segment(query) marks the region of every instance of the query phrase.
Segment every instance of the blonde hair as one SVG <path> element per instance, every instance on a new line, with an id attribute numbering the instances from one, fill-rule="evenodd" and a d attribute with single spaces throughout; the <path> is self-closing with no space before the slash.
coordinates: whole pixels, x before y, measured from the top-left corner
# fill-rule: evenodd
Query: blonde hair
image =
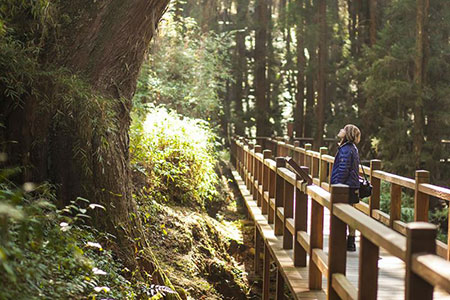
<path id="1" fill-rule="evenodd" d="M 345 140 L 351 142 L 355 144 L 357 144 L 360 142 L 361 134 L 361 133 L 358 127 L 352 124 L 348 124 L 343 128 L 345 132 Z"/>

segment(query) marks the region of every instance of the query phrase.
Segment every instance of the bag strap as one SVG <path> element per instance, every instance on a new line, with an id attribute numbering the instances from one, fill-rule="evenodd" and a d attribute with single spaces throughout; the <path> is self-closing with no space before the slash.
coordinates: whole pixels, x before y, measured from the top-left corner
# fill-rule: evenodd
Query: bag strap
<path id="1" fill-rule="evenodd" d="M 365 181 L 369 182 L 369 179 L 368 181 L 367 176 L 364 170 L 364 166 L 362 165 L 360 161 L 359 160 L 360 164 L 361 168 L 362 168 Z"/>

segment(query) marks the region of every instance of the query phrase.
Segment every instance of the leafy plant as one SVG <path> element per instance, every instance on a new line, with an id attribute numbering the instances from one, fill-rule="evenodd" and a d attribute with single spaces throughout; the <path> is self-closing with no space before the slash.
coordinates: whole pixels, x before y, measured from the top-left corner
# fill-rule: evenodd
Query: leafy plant
<path id="1" fill-rule="evenodd" d="M 140 191 L 147 199 L 161 202 L 170 201 L 185 204 L 196 204 L 202 207 L 210 205 L 217 197 L 218 193 L 216 188 L 218 177 L 215 171 L 217 160 L 215 155 L 216 138 L 206 121 L 183 117 L 162 107 L 147 106 L 147 114 L 143 117 L 139 117 L 138 114 L 134 114 L 130 135 L 131 140 L 130 145 L 131 159 L 136 177 L 140 176 L 141 180 L 136 180 L 140 186 Z"/>
<path id="2" fill-rule="evenodd" d="M 54 204 L 56 200 L 53 186 L 46 184 L 42 184 L 38 186 L 28 183 L 19 188 L 7 179 L 20 169 L 12 170 L 0 170 L 0 274 L 0 286 L 0 299 L 55 299 L 94 298 L 98 296 L 105 296 L 116 299 L 136 299 L 138 294 L 133 284 L 122 275 L 124 268 L 109 250 L 104 249 L 99 241 L 107 240 L 107 236 L 86 225 L 84 220 L 89 218 L 89 210 L 103 208 L 98 205 L 90 203 L 85 199 L 79 198 L 61 210 L 57 209 Z"/>

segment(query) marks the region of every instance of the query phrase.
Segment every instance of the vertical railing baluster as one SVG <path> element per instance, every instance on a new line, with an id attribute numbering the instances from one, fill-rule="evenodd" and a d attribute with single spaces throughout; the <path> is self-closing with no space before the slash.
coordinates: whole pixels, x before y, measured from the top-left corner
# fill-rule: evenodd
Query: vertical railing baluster
<path id="1" fill-rule="evenodd" d="M 369 204 L 370 214 L 373 218 L 373 211 L 375 210 L 379 210 L 380 208 L 380 202 L 381 184 L 381 180 L 377 178 L 375 178 L 374 173 L 376 170 L 380 170 L 381 168 L 381 161 L 379 160 L 375 160 L 375 159 L 370 161 L 370 179 L 372 186 L 372 194 L 369 199 Z"/>
<path id="2" fill-rule="evenodd" d="M 286 162 L 284 157 L 277 157 L 276 160 L 277 171 L 276 178 L 275 200 L 274 217 L 275 224 L 274 225 L 274 229 L 275 235 L 282 235 L 283 233 L 283 221 L 278 215 L 278 207 L 283 207 L 284 189 L 284 178 L 282 178 L 278 171 L 278 168 L 283 168 L 286 166 Z"/>
<path id="3" fill-rule="evenodd" d="M 419 191 L 419 185 L 422 183 L 430 183 L 430 175 L 429 171 L 421 170 L 417 170 L 415 173 L 415 187 L 414 206 L 415 210 L 414 221 L 421 221 L 428 222 L 429 200 L 429 195 L 426 194 Z"/>
<path id="4" fill-rule="evenodd" d="M 334 205 L 340 203 L 348 203 L 349 199 L 349 191 L 348 186 L 340 184 L 331 185 L 330 206 L 330 231 L 329 240 L 328 263 L 328 279 L 327 284 L 328 296 L 327 300 L 339 300 L 340 298 L 336 292 L 332 287 L 332 275 L 336 273 L 340 273 L 345 275 L 346 271 L 346 236 L 347 226 L 345 222 L 344 222 L 334 215 Z"/>
<path id="5" fill-rule="evenodd" d="M 436 254 L 436 244 L 435 242 L 437 229 L 435 225 L 433 224 L 421 222 L 408 223 L 406 228 L 407 244 L 405 264 L 406 269 L 405 282 L 406 280 L 405 289 L 405 300 L 429 300 L 433 299 L 433 295 L 434 287 L 418 275 L 412 271 L 412 263 L 413 255 L 417 253 L 423 253 Z"/>
<path id="6" fill-rule="evenodd" d="M 294 222 L 295 226 L 294 245 L 294 265 L 301 267 L 306 267 L 306 262 L 307 254 L 304 248 L 299 244 L 298 239 L 298 231 L 307 231 L 307 223 L 308 215 L 307 217 L 308 207 L 308 197 L 302 188 L 306 188 L 306 186 L 302 186 L 300 189 L 296 184 L 295 194 L 296 192 L 294 211 Z M 297 174 L 297 184 L 300 179 Z"/>

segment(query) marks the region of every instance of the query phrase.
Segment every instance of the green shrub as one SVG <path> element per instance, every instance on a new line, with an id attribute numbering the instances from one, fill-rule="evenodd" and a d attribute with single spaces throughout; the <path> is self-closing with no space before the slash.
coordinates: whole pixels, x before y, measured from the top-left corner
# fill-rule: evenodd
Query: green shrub
<path id="1" fill-rule="evenodd" d="M 136 174 L 146 175 L 140 176 L 141 180 L 136 180 L 143 193 L 150 199 L 161 202 L 168 201 L 184 204 L 197 204 L 202 207 L 206 207 L 216 200 L 217 192 L 218 177 L 215 171 L 217 160 L 215 156 L 215 136 L 205 121 L 183 117 L 174 112 L 170 112 L 164 108 L 148 107 L 146 116 L 139 116 L 135 112 L 130 135 L 131 142 L 130 148 L 132 165 Z"/>
<path id="2" fill-rule="evenodd" d="M 121 275 L 124 268 L 113 256 L 111 252 L 102 248 L 98 240 L 106 240 L 107 236 L 101 234 L 85 224 L 84 219 L 88 218 L 87 214 L 90 209 L 103 209 L 99 206 L 87 203 L 85 199 L 79 198 L 70 205 L 59 211 L 54 205 L 55 201 L 54 190 L 50 185 L 46 184 L 35 187 L 31 184 L 26 184 L 22 187 L 17 187 L 6 179 L 10 176 L 11 170 L 0 170 L 0 275 L 0 299 L 64 299 L 89 298 L 93 299 L 97 296 L 118 299 L 136 299 L 135 289 L 131 283 Z"/>

